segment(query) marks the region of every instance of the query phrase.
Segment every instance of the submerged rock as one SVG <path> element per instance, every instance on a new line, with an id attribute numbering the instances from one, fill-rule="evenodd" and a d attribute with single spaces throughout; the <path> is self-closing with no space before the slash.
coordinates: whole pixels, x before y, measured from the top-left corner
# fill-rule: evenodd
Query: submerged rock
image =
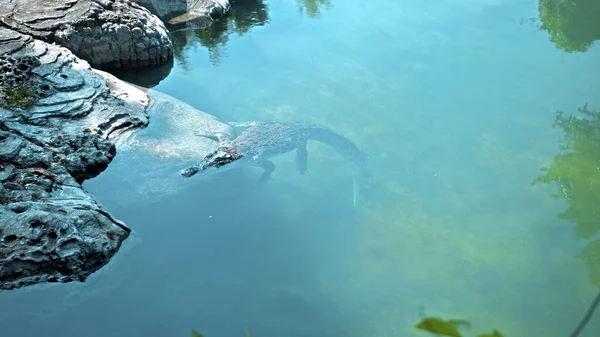
<path id="1" fill-rule="evenodd" d="M 95 68 L 106 69 L 129 67 L 155 66 L 167 63 L 172 58 L 173 48 L 167 34 L 167 30 L 162 22 L 145 8 L 127 0 L 0 0 L 0 21 L 2 25 L 14 31 L 29 35 L 37 39 L 50 43 L 54 42 L 69 49 L 77 56 L 87 61 Z"/>
<path id="2" fill-rule="evenodd" d="M 0 290 L 12 289 L 43 282 L 61 282 L 82 281 L 107 263 L 129 235 L 130 229 L 110 215 L 79 185 L 85 180 L 96 176 L 105 169 L 116 154 L 114 140 L 131 130 L 148 125 L 146 110 L 148 99 L 146 94 L 104 72 L 92 69 L 87 62 L 78 58 L 66 48 L 44 42 L 0 26 L 0 67 L 2 71 L 0 86 L 2 92 L 18 83 L 26 83 L 29 87 L 25 93 L 36 103 L 30 107 L 0 107 Z M 32 25 L 22 24 L 27 30 L 48 21 L 38 17 L 38 21 L 28 21 Z M 74 6 L 78 1 L 64 3 L 65 7 Z M 17 1 L 9 3 L 10 7 L 19 6 Z"/>
<path id="3" fill-rule="evenodd" d="M 145 128 L 127 134 L 115 140 L 118 154 L 100 178 L 88 181 L 84 184 L 91 190 L 102 195 L 115 195 L 107 201 L 107 207 L 128 207 L 157 202 L 188 189 L 193 188 L 195 180 L 183 179 L 179 173 L 180 170 L 195 164 L 219 146 L 218 142 L 205 137 L 199 137 L 193 132 L 198 130 L 209 133 L 234 133 L 233 128 L 210 114 L 198 110 L 192 106 L 163 93 L 153 90 L 147 90 L 150 102 L 147 110 L 152 122 Z"/>
<path id="4" fill-rule="evenodd" d="M 180 29 L 191 28 L 207 28 L 215 21 L 226 15 L 230 8 L 229 0 L 134 0 L 140 5 L 148 9 L 159 17 L 167 26 L 171 31 Z"/>

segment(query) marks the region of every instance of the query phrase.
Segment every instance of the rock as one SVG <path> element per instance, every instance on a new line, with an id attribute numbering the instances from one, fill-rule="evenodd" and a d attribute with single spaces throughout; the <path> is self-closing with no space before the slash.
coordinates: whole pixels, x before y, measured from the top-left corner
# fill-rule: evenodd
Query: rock
<path id="1" fill-rule="evenodd" d="M 134 2 L 143 7 L 147 9 L 152 13 L 158 16 L 162 20 L 164 21 L 187 12 L 188 4 L 188 0 L 134 0 Z"/>
<path id="2" fill-rule="evenodd" d="M 205 137 L 199 137 L 193 133 L 196 129 L 211 133 L 224 133 L 231 134 L 235 132 L 232 127 L 216 118 L 166 94 L 151 89 L 147 91 L 150 101 L 147 111 L 153 120 L 148 127 L 127 134 L 115 140 L 115 145 L 119 154 L 111 163 L 109 168 L 97 179 L 86 181 L 87 188 L 103 195 L 110 194 L 111 182 L 119 181 L 119 191 L 107 202 L 107 206 L 124 207 L 138 206 L 142 203 L 157 202 L 190 188 L 196 180 L 183 179 L 178 172 L 182 169 L 194 165 L 218 147 L 218 142 Z"/>
<path id="3" fill-rule="evenodd" d="M 172 57 L 173 49 L 164 24 L 146 9 L 127 0 L 4 0 L 0 0 L 0 22 L 9 29 L 49 43 L 56 43 L 69 49 L 77 56 L 87 61 L 94 67 L 100 69 L 109 69 L 127 67 L 157 66 L 167 63 Z"/>
<path id="4" fill-rule="evenodd" d="M 134 0 L 140 5 L 148 9 L 162 20 L 170 31 L 189 28 L 207 28 L 215 21 L 226 15 L 230 8 L 229 0 Z"/>
<path id="5" fill-rule="evenodd" d="M 119 150 L 133 150 L 140 154 L 147 154 L 153 157 L 168 158 L 175 160 L 181 160 L 180 165 L 189 165 L 190 161 L 200 160 L 218 147 L 218 142 L 205 137 L 198 137 L 194 132 L 199 130 L 209 133 L 221 133 L 233 135 L 235 131 L 232 127 L 206 112 L 200 111 L 188 104 L 156 90 L 148 89 L 147 94 L 151 101 L 148 106 L 147 111 L 153 118 L 152 126 L 123 136 L 114 141 Z M 176 165 L 169 165 L 177 177 L 179 171 Z"/>
<path id="6" fill-rule="evenodd" d="M 0 318 L 0 323 L 2 327 L 3 336 L 12 336 L 20 334 L 10 330 L 17 327 L 13 323 L 26 319 L 29 329 L 21 330 L 21 335 L 27 336 L 29 331 L 38 331 L 43 322 L 59 322 L 66 316 L 88 304 L 94 305 L 99 302 L 90 303 L 114 294 L 119 289 L 127 285 L 129 272 L 131 268 L 131 261 L 136 259 L 138 251 L 144 243 L 139 234 L 134 229 L 127 239 L 122 243 L 118 253 L 111 259 L 110 263 L 88 277 L 85 282 L 55 283 L 43 283 L 12 290 L 0 292 L 0 306 L 3 310 L 3 314 Z"/>
<path id="7" fill-rule="evenodd" d="M 2 72 L 0 87 L 1 91 L 17 82 L 31 85 L 29 95 L 36 100 L 32 107 L 0 107 L 0 291 L 40 283 L 82 281 L 109 262 L 130 233 L 130 229 L 110 215 L 80 185 L 84 180 L 94 177 L 104 170 L 116 154 L 114 141 L 134 129 L 148 125 L 147 106 L 149 102 L 146 94 L 104 72 L 92 69 L 89 63 L 78 58 L 66 48 L 44 42 L 0 26 L 0 65 Z M 28 30 L 50 23 L 38 16 L 38 20 L 22 24 Z M 64 2 L 65 9 L 75 7 L 79 1 Z M 8 7 L 15 7 L 20 4 L 17 0 Z"/>

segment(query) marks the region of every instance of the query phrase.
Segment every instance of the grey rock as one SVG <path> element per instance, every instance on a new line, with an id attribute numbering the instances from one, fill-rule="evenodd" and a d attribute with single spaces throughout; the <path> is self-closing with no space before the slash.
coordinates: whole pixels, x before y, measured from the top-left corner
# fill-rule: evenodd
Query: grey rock
<path id="1" fill-rule="evenodd" d="M 0 161 L 3 162 L 7 161 L 12 158 L 18 155 L 24 145 L 24 140 L 19 137 L 13 136 L 7 138 L 0 142 L 1 147 L 0 148 Z"/>
<path id="2" fill-rule="evenodd" d="M 115 140 L 115 145 L 119 154 L 111 163 L 108 169 L 97 179 L 88 180 L 84 183 L 89 189 L 99 193 L 112 195 L 109 205 L 124 207 L 138 206 L 142 203 L 157 202 L 190 188 L 196 180 L 192 181 L 180 178 L 179 171 L 192 163 L 196 163 L 218 147 L 219 143 L 208 138 L 195 136 L 194 131 L 201 130 L 210 133 L 234 133 L 232 127 L 209 114 L 198 110 L 192 106 L 163 93 L 151 89 L 147 91 L 150 101 L 148 111 L 152 121 L 148 127 L 127 134 Z M 114 185 L 109 182 L 119 181 L 119 190 L 114 192 Z"/>
<path id="3" fill-rule="evenodd" d="M 0 26 L 0 68 L 0 90 L 18 80 L 34 84 L 39 89 L 31 94 L 37 98 L 36 104 L 29 108 L 0 108 L 0 290 L 14 289 L 39 283 L 83 281 L 110 261 L 132 230 L 115 219 L 80 186 L 83 181 L 96 176 L 105 169 L 116 154 L 115 141 L 137 128 L 148 126 L 147 106 L 149 101 L 146 94 L 102 71 L 92 69 L 88 63 L 78 58 L 66 48 L 43 42 Z M 24 27 L 48 25 L 45 19 L 40 21 L 29 21 Z M 116 6 L 103 1 L 102 9 Z M 77 0 L 63 6 L 77 6 Z M 9 5 L 18 6 L 18 1 Z"/>
<path id="4" fill-rule="evenodd" d="M 226 15 L 230 8 L 229 0 L 133 0 L 138 4 L 148 9 L 162 20 L 170 31 L 193 28 L 207 28 L 214 22 Z"/>
<path id="5" fill-rule="evenodd" d="M 172 57 L 173 47 L 168 37 L 165 25 L 145 8 L 126 0 L 73 0 L 69 1 L 55 0 L 0 0 L 0 23 L 14 31 L 12 35 L 5 35 L 6 48 L 15 50 L 24 44 L 15 33 L 19 32 L 49 43 L 56 43 L 69 49 L 77 56 L 89 62 L 93 67 L 101 69 L 110 69 L 124 67 L 133 67 L 154 66 L 165 64 Z M 148 53 L 148 49 L 159 47 L 153 54 Z M 136 29 L 136 34 L 130 33 Z"/>

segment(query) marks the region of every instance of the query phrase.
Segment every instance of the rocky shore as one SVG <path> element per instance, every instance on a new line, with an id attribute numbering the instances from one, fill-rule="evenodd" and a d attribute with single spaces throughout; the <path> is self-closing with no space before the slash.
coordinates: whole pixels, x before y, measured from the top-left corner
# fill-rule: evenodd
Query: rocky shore
<path id="1" fill-rule="evenodd" d="M 147 110 L 151 103 L 147 93 L 130 85 L 99 69 L 154 66 L 170 61 L 173 49 L 163 22 L 151 11 L 170 19 L 185 14 L 190 7 L 184 0 L 177 11 L 167 11 L 165 6 L 178 1 L 145 0 L 139 5 L 128 1 L 92 0 L 0 0 L 0 291 L 41 283 L 82 281 L 109 262 L 131 231 L 126 225 L 114 218 L 81 187 L 81 182 L 96 176 L 104 170 L 116 155 L 115 142 L 120 138 L 148 125 L 149 121 Z M 223 0 L 193 2 L 196 16 L 212 22 L 225 13 L 229 6 Z"/>

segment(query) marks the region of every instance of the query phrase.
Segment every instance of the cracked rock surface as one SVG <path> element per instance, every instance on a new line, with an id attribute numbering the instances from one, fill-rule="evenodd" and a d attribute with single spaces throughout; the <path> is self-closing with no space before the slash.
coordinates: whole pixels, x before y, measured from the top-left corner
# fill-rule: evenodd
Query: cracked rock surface
<path id="1" fill-rule="evenodd" d="M 134 67 L 155 66 L 165 64 L 171 59 L 173 50 L 172 44 L 167 35 L 167 30 L 162 22 L 145 8 L 127 0 L 0 0 L 0 26 L 25 34 L 49 43 L 56 43 L 71 50 L 76 56 L 89 62 L 94 68 L 107 69 L 126 67 Z"/>
<path id="2" fill-rule="evenodd" d="M 0 290 L 7 290 L 40 283 L 82 281 L 109 262 L 130 233 L 130 229 L 110 215 L 80 185 L 84 180 L 94 177 L 104 170 L 116 154 L 114 141 L 134 129 L 147 126 L 148 122 L 146 110 L 148 98 L 145 93 L 120 81 L 109 74 L 91 69 L 88 63 L 78 58 L 66 48 L 46 43 L 0 26 L 0 89 L 21 82 L 36 84 L 31 94 L 36 98 L 36 104 L 28 108 L 7 108 L 0 106 Z M 64 2 L 64 7 L 74 7 L 79 1 Z"/>

